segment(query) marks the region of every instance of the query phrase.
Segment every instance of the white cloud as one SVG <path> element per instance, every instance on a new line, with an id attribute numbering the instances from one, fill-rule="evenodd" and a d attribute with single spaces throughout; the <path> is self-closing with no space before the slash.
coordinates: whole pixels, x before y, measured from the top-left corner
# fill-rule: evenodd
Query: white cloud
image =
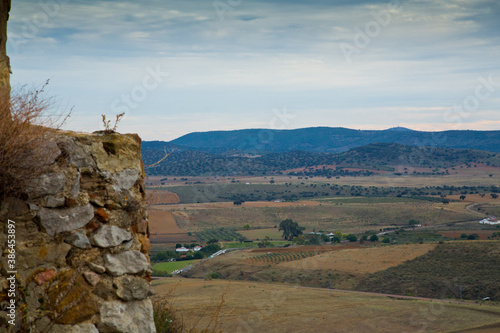
<path id="1" fill-rule="evenodd" d="M 443 1 L 434 0 L 405 2 L 399 11 L 390 11 L 390 20 L 348 63 L 339 47 L 340 43 L 354 43 L 357 28 L 364 30 L 367 24 L 376 21 L 372 13 L 386 11 L 387 1 L 361 1 L 339 2 L 317 1 L 244 1 L 220 18 L 210 1 L 61 1 L 61 6 L 50 15 L 34 0 L 21 0 L 14 3 L 8 29 L 13 41 L 20 36 L 22 43 L 16 48 L 9 46 L 15 82 L 42 82 L 49 78 L 56 95 L 75 104 L 74 129 L 89 129 L 94 121 L 84 118 L 112 112 L 111 103 L 142 83 L 146 67 L 160 66 L 171 75 L 143 101 L 128 113 L 132 118 L 143 114 L 145 119 L 133 121 L 140 133 L 147 137 L 158 134 L 163 138 L 195 130 L 225 129 L 264 125 L 268 111 L 285 104 L 298 112 L 296 127 L 323 125 L 354 127 L 358 126 L 391 127 L 402 123 L 449 127 L 442 117 L 443 111 L 473 93 L 479 76 L 500 77 L 498 25 L 493 18 L 498 16 L 499 6 L 491 1 Z M 484 110 L 498 110 L 500 102 L 497 94 L 488 100 L 471 117 L 467 126 L 489 126 L 495 117 Z M 35 25 L 30 36 L 26 34 L 35 18 L 45 13 L 49 18 L 44 24 Z M 160 132 L 154 120 L 166 115 L 171 119 L 161 127 L 176 126 Z"/>

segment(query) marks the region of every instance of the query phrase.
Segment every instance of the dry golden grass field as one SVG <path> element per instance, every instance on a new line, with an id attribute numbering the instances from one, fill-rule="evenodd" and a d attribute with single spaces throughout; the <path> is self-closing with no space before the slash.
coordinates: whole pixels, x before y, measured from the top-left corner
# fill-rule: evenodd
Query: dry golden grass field
<path id="1" fill-rule="evenodd" d="M 435 248 L 436 244 L 411 244 L 409 245 L 400 245 L 356 248 L 345 248 L 338 251 L 330 251 L 311 257 L 295 261 L 279 263 L 277 267 L 300 268 L 307 267 L 310 269 L 322 269 L 333 270 L 353 274 L 359 274 L 372 273 L 386 269 L 401 264 L 407 260 L 411 260 L 426 253 Z"/>
<path id="2" fill-rule="evenodd" d="M 287 285 L 241 281 L 205 280 L 200 279 L 164 278 L 153 282 L 156 297 L 168 297 L 177 314 L 182 317 L 186 327 L 202 329 L 213 326 L 213 320 L 218 319 L 220 331 L 233 333 L 242 332 L 357 332 L 361 333 L 422 332 L 450 332 L 500 323 L 500 309 L 496 307 L 466 303 L 462 304 L 431 300 L 407 300 L 371 294 L 323 289 L 309 288 Z M 220 315 L 215 315 L 220 305 Z"/>
<path id="3" fill-rule="evenodd" d="M 146 200 L 148 205 L 174 204 L 181 202 L 177 194 L 164 190 L 148 190 L 146 194 Z"/>

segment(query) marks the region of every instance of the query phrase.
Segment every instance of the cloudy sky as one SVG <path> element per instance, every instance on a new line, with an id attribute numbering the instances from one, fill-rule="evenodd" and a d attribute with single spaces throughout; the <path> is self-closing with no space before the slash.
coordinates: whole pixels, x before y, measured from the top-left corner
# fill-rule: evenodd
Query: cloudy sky
<path id="1" fill-rule="evenodd" d="M 496 0 L 419 0 L 397 1 L 359 0 L 134 0 L 14 0 L 10 18 L 8 52 L 11 58 L 13 85 L 39 85 L 50 78 L 49 94 L 57 97 L 61 106 L 75 106 L 67 129 L 90 131 L 101 129 L 101 113 L 111 117 L 124 111 L 126 115 L 119 127 L 119 132 L 137 132 L 146 140 L 170 140 L 190 132 L 250 128 L 297 128 L 315 126 L 337 126 L 360 129 L 382 129 L 399 126 L 422 130 L 473 129 L 500 129 L 500 2 Z"/>

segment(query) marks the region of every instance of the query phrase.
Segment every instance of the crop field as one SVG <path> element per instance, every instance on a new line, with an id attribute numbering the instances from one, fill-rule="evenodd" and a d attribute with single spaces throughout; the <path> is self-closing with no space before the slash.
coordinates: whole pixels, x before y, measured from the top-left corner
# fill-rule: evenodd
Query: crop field
<path id="1" fill-rule="evenodd" d="M 184 230 L 179 228 L 177 224 L 174 216 L 171 212 L 163 210 L 158 210 L 150 208 L 148 211 L 149 215 L 149 221 L 150 239 L 153 246 L 153 250 L 162 250 L 172 244 L 181 243 L 188 243 L 198 241 L 197 237 L 191 236 Z M 154 245 L 162 244 L 159 247 Z"/>
<path id="2" fill-rule="evenodd" d="M 212 239 L 215 239 L 219 241 L 228 241 L 239 240 L 244 237 L 239 233 L 231 229 L 223 228 L 218 228 L 216 229 L 207 229 L 200 231 L 195 232 L 195 234 L 200 240 L 204 241 L 208 241 Z"/>
<path id="3" fill-rule="evenodd" d="M 378 246 L 359 248 L 346 248 L 340 251 L 329 251 L 310 258 L 306 258 L 297 262 L 288 262 L 280 263 L 279 266 L 290 268 L 297 268 L 308 267 L 317 269 L 338 271 L 351 274 L 359 274 L 372 273 L 386 269 L 398 265 L 422 255 L 435 248 L 436 244 L 410 244 L 408 245 Z"/>
<path id="4" fill-rule="evenodd" d="M 176 222 L 175 218 L 171 212 L 162 210 L 149 209 L 148 214 L 149 212 L 149 227 L 150 231 L 153 236 L 165 234 L 178 234 L 185 233 L 187 232 L 179 228 Z"/>
<path id="5" fill-rule="evenodd" d="M 173 204 L 181 202 L 177 194 L 164 190 L 157 190 L 153 189 L 151 190 L 147 190 L 146 195 L 146 201 L 148 205 L 154 205 Z"/>
<path id="6" fill-rule="evenodd" d="M 275 265 L 284 262 L 294 261 L 303 259 L 315 256 L 324 252 L 316 251 L 306 251 L 302 252 L 292 252 L 270 253 L 262 255 L 258 255 L 247 259 L 245 263 L 249 264 L 264 265 L 273 264 Z"/>
<path id="7" fill-rule="evenodd" d="M 378 295 L 275 284 L 270 284 L 246 281 L 233 281 L 172 278 L 163 278 L 153 282 L 156 297 L 168 296 L 172 304 L 188 329 L 196 329 L 214 328 L 209 324 L 216 316 L 216 312 L 220 305 L 219 325 L 223 332 L 382 332 L 390 333 L 395 332 L 448 332 L 499 324 L 500 309 L 498 307 L 468 303 L 463 304 L 426 300 L 407 300 Z"/>

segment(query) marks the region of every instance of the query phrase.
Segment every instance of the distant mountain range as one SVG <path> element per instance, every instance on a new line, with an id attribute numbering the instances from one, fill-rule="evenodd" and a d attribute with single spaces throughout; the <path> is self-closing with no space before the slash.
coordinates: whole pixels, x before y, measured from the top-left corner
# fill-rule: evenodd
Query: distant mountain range
<path id="1" fill-rule="evenodd" d="M 291 130 L 276 130 L 252 129 L 229 131 L 198 132 L 188 134 L 169 142 L 157 141 L 144 141 L 142 145 L 143 161 L 148 165 L 162 161 L 153 167 L 146 168 L 148 175 L 170 175 L 185 176 L 208 175 L 246 175 L 299 174 L 321 176 L 368 175 L 379 170 L 391 171 L 396 166 L 406 166 L 430 168 L 448 168 L 464 164 L 470 166 L 476 163 L 496 166 L 500 165 L 500 147 L 500 131 L 464 131 L 422 132 L 400 127 L 383 130 L 355 130 L 343 128 L 316 127 Z M 174 152 L 163 160 L 166 151 Z"/>
<path id="2" fill-rule="evenodd" d="M 404 145 L 422 147 L 438 147 L 464 149 L 471 149 L 496 152 L 500 152 L 500 131 L 474 131 L 470 130 L 460 131 L 426 132 L 413 130 L 401 127 L 397 127 L 384 130 L 358 130 L 336 127 L 313 127 L 291 130 L 250 129 L 227 131 L 194 132 L 183 136 L 167 143 L 163 142 L 144 142 L 145 146 L 154 147 L 174 146 L 184 149 L 215 153 L 233 152 L 254 153 L 285 152 L 296 151 L 332 153 L 341 153 L 354 148 L 376 143 L 396 143 Z"/>

